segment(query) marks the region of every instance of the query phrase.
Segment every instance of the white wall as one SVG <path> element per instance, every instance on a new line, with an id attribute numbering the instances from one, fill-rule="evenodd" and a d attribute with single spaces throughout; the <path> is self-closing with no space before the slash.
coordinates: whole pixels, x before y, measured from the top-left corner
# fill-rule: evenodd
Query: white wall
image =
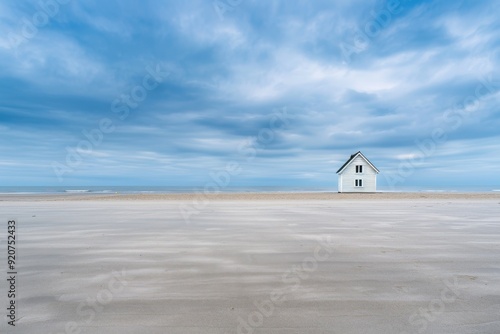
<path id="1" fill-rule="evenodd" d="M 362 157 L 358 156 L 349 164 L 339 176 L 338 181 L 338 192 L 376 192 L 376 181 L 377 173 Z M 363 187 L 355 187 L 355 179 L 363 179 Z M 359 174 L 356 173 L 356 165 L 363 165 L 363 173 Z"/>

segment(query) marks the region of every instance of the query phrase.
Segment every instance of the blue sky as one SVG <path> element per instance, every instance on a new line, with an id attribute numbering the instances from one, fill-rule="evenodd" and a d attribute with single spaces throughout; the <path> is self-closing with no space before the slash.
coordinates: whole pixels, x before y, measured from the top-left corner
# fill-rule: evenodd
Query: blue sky
<path id="1" fill-rule="evenodd" d="M 38 0 L 0 2 L 0 185 L 161 185 L 190 186 L 207 184 L 214 176 L 230 175 L 223 186 L 271 185 L 336 187 L 336 171 L 351 154 L 361 150 L 382 172 L 379 178 L 380 187 L 407 187 L 500 186 L 500 93 L 500 3 L 496 1 L 259 1 L 255 0 L 115 1 Z"/>

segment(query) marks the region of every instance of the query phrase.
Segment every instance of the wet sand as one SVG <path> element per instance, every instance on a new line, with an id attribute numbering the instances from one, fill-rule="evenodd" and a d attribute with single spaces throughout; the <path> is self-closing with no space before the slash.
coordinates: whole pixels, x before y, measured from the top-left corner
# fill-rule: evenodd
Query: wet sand
<path id="1" fill-rule="evenodd" d="M 206 196 L 178 195 L 34 196 L 0 197 L 0 213 L 3 221 L 1 262 L 6 273 L 6 220 L 16 218 L 18 235 L 17 316 L 16 328 L 9 327 L 4 319 L 0 325 L 0 332 L 15 333 L 386 333 L 500 333 L 500 194 L 393 194 L 361 194 L 313 193 L 309 194 L 230 194 Z M 7 305 L 7 281 L 2 279 L 0 295 L 1 305 Z"/>

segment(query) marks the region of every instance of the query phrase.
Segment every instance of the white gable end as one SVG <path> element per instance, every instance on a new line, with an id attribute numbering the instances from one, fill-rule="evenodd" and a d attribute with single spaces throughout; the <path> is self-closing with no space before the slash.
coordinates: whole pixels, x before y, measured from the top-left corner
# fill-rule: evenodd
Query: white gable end
<path id="1" fill-rule="evenodd" d="M 359 152 L 351 156 L 351 157 L 346 164 L 339 169 L 338 174 L 338 192 L 376 192 L 376 179 L 379 172 L 377 168 L 367 159 L 363 156 L 361 152 Z"/>

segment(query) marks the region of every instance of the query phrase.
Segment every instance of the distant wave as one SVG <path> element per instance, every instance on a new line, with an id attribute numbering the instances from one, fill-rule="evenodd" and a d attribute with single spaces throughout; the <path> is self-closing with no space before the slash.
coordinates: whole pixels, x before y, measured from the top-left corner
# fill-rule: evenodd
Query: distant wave
<path id="1" fill-rule="evenodd" d="M 99 190 L 81 189 L 72 189 L 68 190 L 64 190 L 64 192 L 69 193 L 94 193 L 98 194 L 100 193 L 105 194 L 112 193 L 116 193 L 116 191 L 110 190 Z"/>
<path id="2" fill-rule="evenodd" d="M 500 192 L 500 189 L 493 189 L 495 190 L 491 190 L 494 192 Z"/>

